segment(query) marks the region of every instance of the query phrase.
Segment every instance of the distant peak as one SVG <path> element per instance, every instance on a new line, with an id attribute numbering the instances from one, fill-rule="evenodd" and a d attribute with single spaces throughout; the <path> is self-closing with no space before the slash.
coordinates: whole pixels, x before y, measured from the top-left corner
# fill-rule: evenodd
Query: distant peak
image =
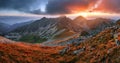
<path id="1" fill-rule="evenodd" d="M 79 16 L 74 19 L 75 20 L 86 20 L 86 18 L 82 16 Z"/>
<path id="2" fill-rule="evenodd" d="M 75 17 L 78 18 L 85 18 L 82 16 L 77 16 L 79 17 Z"/>
<path id="3" fill-rule="evenodd" d="M 46 19 L 48 18 L 44 17 L 42 18 L 40 19 L 42 20 Z"/>

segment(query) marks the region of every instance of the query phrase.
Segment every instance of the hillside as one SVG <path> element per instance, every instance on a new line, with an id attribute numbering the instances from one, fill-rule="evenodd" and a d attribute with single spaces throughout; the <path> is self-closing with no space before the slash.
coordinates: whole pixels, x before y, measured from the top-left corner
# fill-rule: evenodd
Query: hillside
<path id="1" fill-rule="evenodd" d="M 85 41 L 78 44 L 79 43 L 74 43 L 70 45 L 66 46 L 59 46 L 51 47 L 34 44 L 33 46 L 33 44 L 19 43 L 14 43 L 10 44 L 6 43 L 0 43 L 0 49 L 1 47 L 0 52 L 1 56 L 0 57 L 0 62 L 4 62 L 3 61 L 6 63 L 12 62 L 19 63 L 19 62 L 26 63 L 26 62 L 31 63 L 119 63 L 120 61 L 120 57 L 119 59 L 120 53 L 119 55 L 120 51 L 120 46 L 117 46 L 114 38 L 114 34 L 118 33 L 120 32 L 120 28 L 116 28 L 116 26 L 112 26 L 114 27 L 110 27 L 101 32 L 93 37 L 90 38 L 86 40 Z"/>
<path id="2" fill-rule="evenodd" d="M 69 48 L 67 48 L 65 52 L 63 49 L 62 54 L 67 55 L 67 56 L 72 54 L 77 56 L 75 57 L 77 58 L 73 58 L 75 59 L 73 63 L 119 63 L 120 61 L 119 54 L 120 56 L 119 51 L 120 53 L 120 46 L 117 46 L 117 42 L 116 44 L 114 37 L 114 34 L 119 33 L 120 33 L 120 28 L 112 27 L 110 28 L 109 28 L 101 32 L 95 36 L 88 39 L 83 42 L 82 42 L 79 44 L 75 43 L 69 46 Z M 66 62 L 65 59 L 64 62 Z"/>
<path id="3" fill-rule="evenodd" d="M 13 44 L 8 43 L 10 44 L 6 43 L 0 43 L 0 62 L 3 63 L 45 63 L 47 62 L 45 61 L 50 61 L 46 63 L 54 63 L 54 62 L 57 63 L 56 59 L 55 61 L 54 59 L 56 58 L 53 56 L 59 54 L 57 52 L 64 47 L 45 47 L 34 45 L 27 44 L 21 43 L 13 43 L 15 44 L 11 43 Z"/>
<path id="4" fill-rule="evenodd" d="M 73 22 L 72 20 L 72 24 L 76 26 L 74 26 L 75 28 L 73 29 L 77 29 L 73 31 L 77 32 L 79 32 L 71 36 L 69 36 L 69 38 L 60 39 L 52 41 L 49 41 L 42 44 L 49 46 L 53 45 L 51 46 L 61 45 L 65 45 L 75 43 L 79 43 L 88 39 L 91 37 L 95 36 L 95 35 L 104 30 L 115 25 L 116 25 L 113 21 L 115 20 L 107 19 L 99 18 L 91 20 L 87 20 L 84 18 L 80 16 L 75 19 L 74 20 Z M 68 34 L 64 34 L 63 36 L 67 35 Z M 63 35 L 60 35 L 57 37 L 61 36 Z M 82 29 L 79 29 L 80 28 Z"/>
<path id="5" fill-rule="evenodd" d="M 15 29 L 16 30 L 14 30 L 9 33 L 16 33 L 16 32 L 23 36 L 23 37 L 27 35 L 28 36 L 33 36 L 38 37 L 39 35 L 40 39 L 50 40 L 48 39 L 57 39 L 62 38 L 60 37 L 61 35 L 62 37 L 63 38 L 65 38 L 75 34 L 76 33 L 72 30 L 74 30 L 72 26 L 71 27 L 72 23 L 71 22 L 72 20 L 66 17 L 51 18 L 42 17 L 44 18 L 41 19 L 33 22 L 33 23 L 26 25 L 23 26 Z M 29 42 L 34 42 L 32 40 Z M 63 35 L 68 34 L 65 36 Z M 22 41 L 21 39 L 20 41 Z"/>

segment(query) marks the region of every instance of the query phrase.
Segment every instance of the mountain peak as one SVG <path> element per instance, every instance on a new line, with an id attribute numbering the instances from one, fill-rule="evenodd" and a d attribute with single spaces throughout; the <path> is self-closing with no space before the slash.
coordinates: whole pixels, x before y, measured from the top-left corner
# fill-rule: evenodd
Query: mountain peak
<path id="1" fill-rule="evenodd" d="M 82 16 L 79 16 L 74 19 L 76 21 L 80 20 L 85 21 L 87 19 Z"/>
<path id="2" fill-rule="evenodd" d="M 47 19 L 48 18 L 44 17 L 42 18 L 40 19 L 43 20 Z"/>

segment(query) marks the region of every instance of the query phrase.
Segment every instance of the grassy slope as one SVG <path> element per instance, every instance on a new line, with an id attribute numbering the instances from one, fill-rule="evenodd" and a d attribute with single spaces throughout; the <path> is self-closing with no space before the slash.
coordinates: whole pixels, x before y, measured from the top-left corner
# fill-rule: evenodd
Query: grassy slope
<path id="1" fill-rule="evenodd" d="M 20 41 L 22 41 L 32 43 L 41 43 L 45 41 L 47 41 L 47 39 L 43 38 L 38 37 L 40 36 L 32 35 L 27 35 L 23 36 L 21 39 L 20 37 Z"/>

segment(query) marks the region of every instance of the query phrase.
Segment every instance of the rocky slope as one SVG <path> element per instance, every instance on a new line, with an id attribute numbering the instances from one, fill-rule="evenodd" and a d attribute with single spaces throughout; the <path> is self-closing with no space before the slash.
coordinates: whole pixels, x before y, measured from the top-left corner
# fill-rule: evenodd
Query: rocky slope
<path id="1" fill-rule="evenodd" d="M 62 40 L 63 39 L 51 41 L 43 43 L 44 45 L 51 46 L 52 45 L 53 46 L 60 45 L 64 45 L 71 44 L 75 42 L 79 43 L 93 36 L 106 29 L 107 28 L 111 27 L 112 26 L 116 25 L 113 21 L 115 20 L 107 19 L 99 18 L 91 20 L 87 20 L 84 18 L 80 16 L 78 17 L 72 21 L 72 23 L 74 27 L 75 30 L 73 31 L 77 32 L 79 32 L 73 35 L 74 36 L 69 36 L 69 38 L 65 38 Z"/>

